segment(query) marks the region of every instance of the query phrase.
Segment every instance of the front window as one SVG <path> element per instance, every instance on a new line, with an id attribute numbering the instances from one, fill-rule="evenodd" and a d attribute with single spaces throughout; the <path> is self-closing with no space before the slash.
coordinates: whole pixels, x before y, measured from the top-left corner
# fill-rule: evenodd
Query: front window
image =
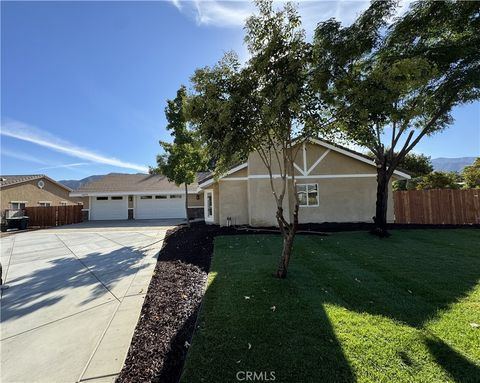
<path id="1" fill-rule="evenodd" d="M 297 192 L 299 200 L 299 204 L 301 207 L 305 207 L 318 206 L 319 204 L 318 188 L 318 184 L 297 184 Z"/>
<path id="2" fill-rule="evenodd" d="M 51 205 L 51 203 L 49 202 L 44 201 L 40 201 L 39 204 L 39 206 L 44 207 L 50 207 Z"/>
<path id="3" fill-rule="evenodd" d="M 67 202 L 65 201 L 61 201 L 60 204 L 62 206 L 66 206 L 67 204 Z"/>
<path id="4" fill-rule="evenodd" d="M 26 203 L 22 202 L 11 202 L 12 210 L 24 210 L 26 206 Z"/>

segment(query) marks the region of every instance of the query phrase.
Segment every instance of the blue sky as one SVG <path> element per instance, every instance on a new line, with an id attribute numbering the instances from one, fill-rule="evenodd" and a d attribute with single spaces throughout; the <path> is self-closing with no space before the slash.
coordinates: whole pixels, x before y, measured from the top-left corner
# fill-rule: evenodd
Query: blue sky
<path id="1" fill-rule="evenodd" d="M 1 49 L 1 170 L 2 174 L 29 174 L 44 173 L 56 179 L 78 179 L 89 175 L 113 172 L 141 172 L 154 163 L 159 149 L 158 140 L 169 140 L 164 114 L 166 99 L 173 98 L 180 84 L 186 84 L 196 67 L 214 64 L 227 50 L 236 50 L 242 58 L 247 56 L 243 43 L 243 20 L 252 10 L 251 4 L 243 2 L 158 1 L 154 2 L 2 2 L 1 29 L 2 34 Z M 459 107 L 454 112 L 455 124 L 443 133 L 424 140 L 416 150 L 435 157 L 477 156 L 480 152 L 480 103 Z M 358 13 L 368 5 L 367 1 L 341 2 L 301 2 L 300 9 L 307 32 L 311 33 L 316 22 L 331 17 L 338 17 L 345 23 L 350 23 Z"/>

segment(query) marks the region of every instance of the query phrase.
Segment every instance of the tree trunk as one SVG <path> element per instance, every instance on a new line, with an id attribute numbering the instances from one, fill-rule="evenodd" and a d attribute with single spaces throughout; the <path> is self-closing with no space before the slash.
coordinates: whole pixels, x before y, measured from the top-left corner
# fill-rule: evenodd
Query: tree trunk
<path id="1" fill-rule="evenodd" d="M 283 208 L 278 206 L 277 211 L 277 220 L 279 224 L 282 234 L 283 238 L 283 246 L 282 253 L 279 265 L 277 271 L 276 276 L 282 279 L 286 278 L 289 264 L 293 248 L 294 240 L 298 225 L 298 214 L 299 206 L 296 202 L 293 217 L 293 223 L 288 223 L 285 219 L 283 215 Z"/>
<path id="2" fill-rule="evenodd" d="M 186 182 L 185 185 L 185 206 L 186 214 L 187 226 L 190 227 L 190 222 L 188 212 L 188 186 Z"/>
<path id="3" fill-rule="evenodd" d="M 387 237 L 390 235 L 387 231 L 387 220 L 388 198 L 388 186 L 390 177 L 387 170 L 386 165 L 386 161 L 383 161 L 382 165 L 377 167 L 377 186 L 376 209 L 375 215 L 373 218 L 375 225 L 374 231 L 373 229 L 371 233 L 380 237 Z"/>

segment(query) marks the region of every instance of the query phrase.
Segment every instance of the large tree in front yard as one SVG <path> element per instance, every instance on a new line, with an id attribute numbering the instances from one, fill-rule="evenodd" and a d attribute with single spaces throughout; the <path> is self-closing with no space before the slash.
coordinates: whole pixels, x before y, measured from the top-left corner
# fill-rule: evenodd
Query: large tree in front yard
<path id="1" fill-rule="evenodd" d="M 386 236 L 388 186 L 394 171 L 422 138 L 437 133 L 452 123 L 451 111 L 454 106 L 479 99 L 480 83 L 480 33 L 480 3 L 456 1 L 420 1 L 413 4 L 406 14 L 389 26 L 387 24 L 395 10 L 395 1 L 379 1 L 374 3 L 350 27 L 343 27 L 335 19 L 320 23 L 316 30 L 314 47 L 315 75 L 318 80 L 317 88 L 327 93 L 338 123 L 347 137 L 366 147 L 373 153 L 377 167 L 377 195 L 374 221 L 376 225 L 375 234 Z"/>
<path id="2" fill-rule="evenodd" d="M 245 65 L 241 66 L 234 54 L 228 54 L 215 66 L 197 70 L 192 79 L 194 93 L 191 103 L 190 115 L 213 155 L 217 160 L 217 172 L 221 173 L 231 165 L 246 160 L 251 152 L 257 152 L 269 175 L 272 195 L 275 201 L 277 222 L 283 237 L 283 249 L 276 275 L 280 278 L 286 277 L 298 223 L 299 201 L 295 185 L 294 161 L 301 142 L 307 137 L 314 116 L 309 105 L 312 101 L 307 88 L 310 47 L 304 42 L 304 34 L 300 27 L 300 19 L 294 7 L 288 2 L 281 10 L 275 10 L 271 1 L 256 1 L 258 13 L 247 20 L 245 41 L 251 57 Z M 294 201 L 292 210 L 288 209 L 287 195 L 293 196 Z"/>
<path id="3" fill-rule="evenodd" d="M 188 186 L 196 181 L 197 173 L 206 169 L 207 163 L 205 148 L 201 144 L 196 132 L 188 128 L 186 116 L 187 104 L 187 94 L 186 89 L 183 85 L 178 91 L 175 99 L 167 101 L 167 106 L 165 109 L 166 118 L 168 122 L 167 127 L 174 139 L 172 143 L 161 141 L 159 142 L 165 153 L 157 156 L 157 168 L 150 168 L 150 172 L 165 175 L 169 181 L 173 182 L 177 185 L 184 184 L 185 190 L 185 208 L 187 223 L 190 227 L 190 222 L 188 212 Z"/>

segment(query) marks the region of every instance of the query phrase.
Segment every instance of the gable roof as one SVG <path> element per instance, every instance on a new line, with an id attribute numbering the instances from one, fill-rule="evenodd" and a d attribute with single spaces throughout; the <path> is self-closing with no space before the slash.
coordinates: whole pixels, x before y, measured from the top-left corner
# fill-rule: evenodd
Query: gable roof
<path id="1" fill-rule="evenodd" d="M 368 164 L 376 168 L 375 162 L 371 158 L 364 154 L 331 142 L 324 140 L 316 138 L 312 138 L 307 140 L 319 145 L 347 156 Z M 241 164 L 235 165 L 229 169 L 226 173 L 219 177 L 220 179 L 248 166 L 248 162 L 246 162 Z M 212 172 L 210 175 L 202 179 L 199 183 L 199 187 L 204 187 L 209 185 L 215 182 L 214 175 Z M 410 179 L 411 177 L 408 173 L 402 170 L 398 169 L 394 171 L 394 174 L 402 178 Z"/>
<path id="2" fill-rule="evenodd" d="M 45 178 L 47 180 L 51 182 L 68 191 L 72 191 L 72 189 L 62 184 L 43 174 L 37 175 L 0 175 L 0 188 L 6 187 L 27 182 L 34 180 Z"/>
<path id="3" fill-rule="evenodd" d="M 178 186 L 168 180 L 166 176 L 153 174 L 143 174 L 139 173 L 135 174 L 112 173 L 81 186 L 69 195 L 74 196 L 83 196 L 103 194 L 134 194 L 157 193 L 184 193 L 184 185 Z M 189 193 L 196 193 L 198 186 L 197 181 L 189 186 Z"/>

